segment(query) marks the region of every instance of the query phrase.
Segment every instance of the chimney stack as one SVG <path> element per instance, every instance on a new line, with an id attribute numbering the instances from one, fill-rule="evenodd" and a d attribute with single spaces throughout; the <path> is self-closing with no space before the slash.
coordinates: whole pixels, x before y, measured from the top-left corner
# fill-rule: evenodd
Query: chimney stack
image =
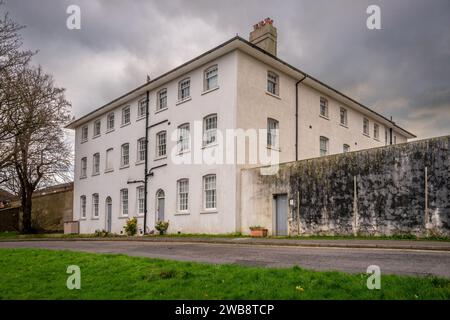
<path id="1" fill-rule="evenodd" d="M 269 18 L 266 18 L 253 26 L 253 30 L 250 34 L 249 41 L 267 52 L 275 56 L 277 55 L 277 29 L 273 25 L 273 20 Z"/>

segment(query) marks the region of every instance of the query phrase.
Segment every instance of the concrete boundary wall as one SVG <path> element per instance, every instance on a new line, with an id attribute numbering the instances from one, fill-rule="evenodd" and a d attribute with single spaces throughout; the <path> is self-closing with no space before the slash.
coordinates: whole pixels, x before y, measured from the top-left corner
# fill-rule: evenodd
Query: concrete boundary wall
<path id="1" fill-rule="evenodd" d="M 241 188 L 242 192 L 241 204 L 242 224 L 242 233 L 249 233 L 249 227 L 259 225 L 269 229 L 269 234 L 275 234 L 276 224 L 274 205 L 274 196 L 278 194 L 288 194 L 288 235 L 319 235 L 394 235 L 403 234 L 426 235 L 450 235 L 450 136 L 446 136 L 413 142 L 282 164 L 277 175 L 267 176 L 260 175 L 260 168 L 242 170 Z"/>

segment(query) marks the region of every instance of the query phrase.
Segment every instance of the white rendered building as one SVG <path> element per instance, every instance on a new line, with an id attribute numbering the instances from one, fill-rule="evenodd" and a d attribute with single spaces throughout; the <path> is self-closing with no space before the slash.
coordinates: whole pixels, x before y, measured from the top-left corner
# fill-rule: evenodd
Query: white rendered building
<path id="1" fill-rule="evenodd" d="M 388 119 L 276 57 L 276 31 L 271 20 L 267 19 L 254 26 L 249 41 L 236 37 L 125 94 L 69 124 L 68 128 L 75 129 L 74 220 L 79 220 L 81 233 L 92 233 L 99 229 L 121 234 L 127 219 L 137 217 L 141 234 L 146 219 L 146 232 L 152 232 L 157 220 L 170 221 L 168 233 L 216 233 L 249 232 L 241 229 L 240 194 L 240 169 L 264 164 L 259 157 L 253 162 L 249 153 L 243 162 L 236 153 L 239 143 L 225 147 L 226 132 L 241 129 L 249 135 L 262 129 L 264 134 L 257 137 L 258 152 L 268 152 L 281 162 L 285 162 L 405 142 L 415 136 Z M 226 153 L 221 161 L 204 161 L 222 153 Z M 244 144 L 246 150 L 252 150 L 252 139 L 248 138 Z"/>

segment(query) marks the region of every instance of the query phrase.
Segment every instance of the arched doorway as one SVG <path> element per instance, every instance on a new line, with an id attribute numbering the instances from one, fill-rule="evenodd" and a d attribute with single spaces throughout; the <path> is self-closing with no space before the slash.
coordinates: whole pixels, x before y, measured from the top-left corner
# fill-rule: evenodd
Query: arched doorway
<path id="1" fill-rule="evenodd" d="M 106 226 L 106 230 L 107 232 L 111 232 L 112 228 L 112 201 L 111 197 L 108 196 L 106 199 L 105 204 L 105 208 Z"/>
<path id="2" fill-rule="evenodd" d="M 165 194 L 163 190 L 161 189 L 159 189 L 156 194 L 156 213 L 157 211 L 156 220 L 159 221 L 164 221 L 164 212 Z"/>

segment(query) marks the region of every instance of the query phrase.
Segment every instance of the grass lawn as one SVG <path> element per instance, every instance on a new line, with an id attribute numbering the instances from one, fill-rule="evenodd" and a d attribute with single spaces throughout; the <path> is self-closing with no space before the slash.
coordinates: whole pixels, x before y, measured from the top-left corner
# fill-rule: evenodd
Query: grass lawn
<path id="1" fill-rule="evenodd" d="M 349 274 L 338 272 L 318 272 L 306 270 L 296 267 L 283 269 L 246 267 L 234 265 L 214 265 L 143 258 L 120 255 L 81 253 L 77 252 L 27 249 L 0 249 L 0 299 L 450 299 L 450 279 L 443 279 L 432 277 L 421 278 L 393 276 L 381 276 L 381 290 L 368 290 L 366 286 L 367 275 L 363 274 Z M 67 277 L 66 270 L 69 265 L 78 265 L 81 269 L 81 290 L 68 290 L 66 286 Z"/>

